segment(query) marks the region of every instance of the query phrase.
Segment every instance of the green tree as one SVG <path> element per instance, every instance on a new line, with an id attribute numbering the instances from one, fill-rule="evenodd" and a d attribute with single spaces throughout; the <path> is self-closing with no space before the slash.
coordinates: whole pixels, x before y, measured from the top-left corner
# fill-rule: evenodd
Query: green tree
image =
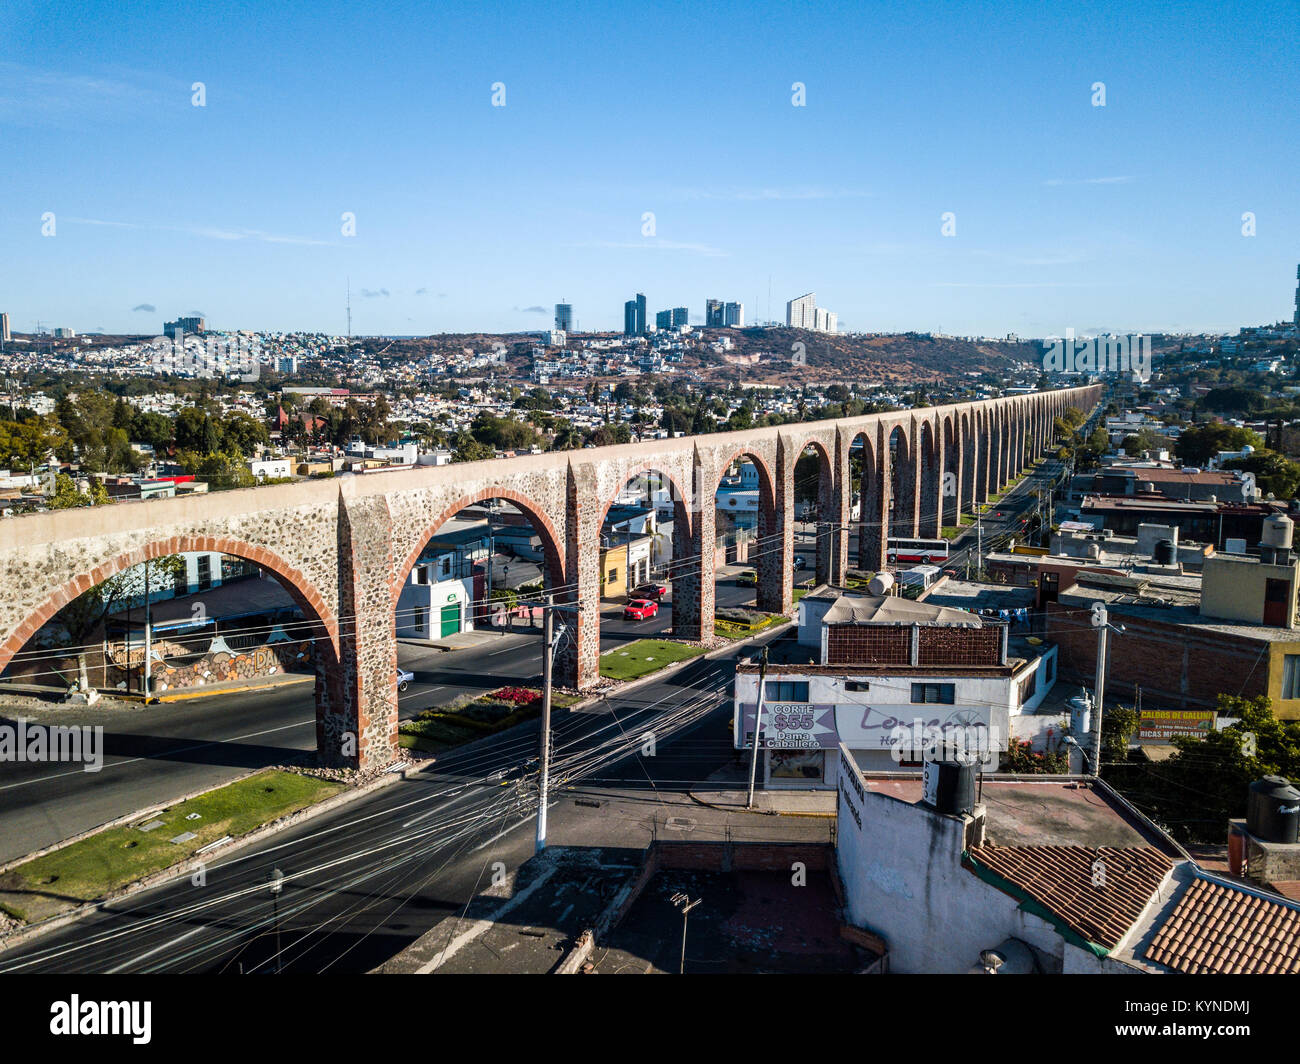
<path id="1" fill-rule="evenodd" d="M 176 459 L 186 473 L 208 483 L 211 490 L 226 490 L 253 486 L 257 481 L 239 451 L 214 450 L 209 452 L 183 451 L 178 452 Z"/>
<path id="2" fill-rule="evenodd" d="M 477 440 L 471 433 L 463 432 L 458 435 L 453 457 L 453 462 L 468 462 L 492 459 L 495 455 L 495 450 L 491 445 Z"/>
<path id="3" fill-rule="evenodd" d="M 128 604 L 143 597 L 146 591 L 173 585 L 177 574 L 184 571 L 184 560 L 177 554 L 148 561 L 117 574 L 92 587 L 60 609 L 48 624 L 62 629 L 69 649 L 75 649 L 78 665 L 74 676 L 64 676 L 70 684 L 77 683 L 83 671 L 84 650 L 109 616 L 126 608 Z"/>
<path id="4" fill-rule="evenodd" d="M 1300 465 L 1271 450 L 1258 450 L 1246 458 L 1231 460 L 1224 463 L 1224 468 L 1246 472 L 1254 474 L 1257 487 L 1262 495 L 1273 494 L 1276 498 L 1289 500 L 1296 497 L 1300 489 Z"/>
<path id="5" fill-rule="evenodd" d="M 1184 429 L 1175 446 L 1176 453 L 1185 465 L 1203 466 L 1220 451 L 1240 451 L 1246 444 L 1260 450 L 1265 443 L 1257 434 L 1246 428 L 1216 423 L 1189 427 Z"/>
<path id="6" fill-rule="evenodd" d="M 269 443 L 269 434 L 265 425 L 260 421 L 242 412 L 234 412 L 226 417 L 220 424 L 220 440 L 218 449 L 228 452 L 237 452 L 246 457 L 252 457 Z"/>
<path id="7" fill-rule="evenodd" d="M 75 508 L 107 504 L 111 502 L 106 489 L 100 481 L 92 479 L 89 483 L 89 490 L 85 492 L 80 491 L 72 477 L 61 473 L 56 476 L 54 494 L 48 501 L 49 508 L 54 509 Z"/>

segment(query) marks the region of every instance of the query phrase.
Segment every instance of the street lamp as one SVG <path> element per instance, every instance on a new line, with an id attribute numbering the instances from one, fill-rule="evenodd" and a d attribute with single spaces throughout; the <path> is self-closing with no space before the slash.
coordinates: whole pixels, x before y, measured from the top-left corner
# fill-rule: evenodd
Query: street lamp
<path id="1" fill-rule="evenodd" d="M 686 942 L 687 923 L 689 912 L 702 902 L 702 898 L 691 901 L 685 892 L 676 892 L 671 899 L 674 905 L 683 913 L 683 925 L 681 955 L 679 970 L 679 974 L 684 974 L 684 969 Z"/>
<path id="2" fill-rule="evenodd" d="M 281 975 L 281 958 L 280 929 L 278 913 L 278 898 L 283 888 L 284 874 L 277 866 L 271 870 L 267 877 L 269 890 L 273 901 L 275 934 L 276 940 L 276 973 Z"/>

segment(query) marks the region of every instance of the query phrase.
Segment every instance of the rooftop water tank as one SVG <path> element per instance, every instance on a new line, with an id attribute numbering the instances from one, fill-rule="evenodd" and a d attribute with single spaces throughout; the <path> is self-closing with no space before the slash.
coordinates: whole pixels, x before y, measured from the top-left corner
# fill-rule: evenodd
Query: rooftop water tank
<path id="1" fill-rule="evenodd" d="M 1277 514 L 1263 520 L 1261 535 L 1261 545 L 1273 547 L 1284 550 L 1291 550 L 1293 538 L 1294 524 L 1291 519 L 1282 514 Z"/>
<path id="2" fill-rule="evenodd" d="M 887 595 L 894 585 L 894 578 L 892 574 L 887 572 L 879 572 L 870 581 L 868 585 L 868 590 L 871 595 L 876 596 L 882 596 Z"/>
<path id="3" fill-rule="evenodd" d="M 923 801 L 941 813 L 957 815 L 971 811 L 975 804 L 975 765 L 960 763 L 956 761 L 926 761 L 923 768 Z"/>
<path id="4" fill-rule="evenodd" d="M 1156 542 L 1153 554 L 1153 560 L 1158 565 L 1166 566 L 1173 565 L 1176 555 L 1176 549 L 1172 540 L 1166 538 Z"/>
<path id="5" fill-rule="evenodd" d="M 1300 791 L 1293 787 L 1287 779 L 1279 776 L 1268 776 L 1249 785 L 1247 813 L 1247 829 L 1251 834 L 1264 841 L 1287 844 L 1300 841 Z"/>

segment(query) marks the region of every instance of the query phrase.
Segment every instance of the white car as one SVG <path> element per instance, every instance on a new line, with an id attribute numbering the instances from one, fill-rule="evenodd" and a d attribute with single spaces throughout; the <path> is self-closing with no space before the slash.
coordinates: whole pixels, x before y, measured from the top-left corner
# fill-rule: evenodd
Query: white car
<path id="1" fill-rule="evenodd" d="M 414 678 L 414 673 L 398 668 L 396 674 L 397 687 L 399 692 L 405 692 Z"/>

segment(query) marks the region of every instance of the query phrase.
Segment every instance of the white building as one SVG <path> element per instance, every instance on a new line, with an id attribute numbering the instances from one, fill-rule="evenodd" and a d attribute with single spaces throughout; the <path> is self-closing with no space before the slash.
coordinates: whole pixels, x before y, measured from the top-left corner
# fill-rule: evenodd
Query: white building
<path id="1" fill-rule="evenodd" d="M 286 457 L 271 459 L 249 461 L 250 472 L 260 481 L 268 479 L 286 478 L 292 475 L 293 460 Z"/>
<path id="2" fill-rule="evenodd" d="M 820 332 L 833 333 L 837 331 L 838 326 L 836 314 L 824 308 L 817 307 L 815 293 L 809 293 L 787 303 L 787 326 Z"/>
<path id="3" fill-rule="evenodd" d="M 1035 709 L 1056 681 L 1056 646 L 1020 644 L 1010 653 L 1009 626 L 964 610 L 894 597 L 869 596 L 832 589 L 805 597 L 798 606 L 799 644 L 810 652 L 811 662 L 771 665 L 766 680 L 760 736 L 765 787 L 834 788 L 838 777 L 841 744 L 849 749 L 863 771 L 919 770 L 926 754 L 936 743 L 957 743 L 978 753 L 987 766 L 995 768 L 1012 732 L 1012 717 Z M 752 748 L 758 688 L 758 665 L 738 664 L 734 697 L 736 747 Z"/>
<path id="4" fill-rule="evenodd" d="M 415 564 L 400 592 L 396 614 L 396 633 L 399 638 L 438 639 L 474 629 L 475 577 L 475 561 L 486 557 L 486 524 L 482 529 L 469 533 L 453 533 L 442 541 L 434 540 Z"/>
<path id="5" fill-rule="evenodd" d="M 792 328 L 815 329 L 815 316 L 816 302 L 815 293 L 809 293 L 787 302 L 787 326 Z"/>

